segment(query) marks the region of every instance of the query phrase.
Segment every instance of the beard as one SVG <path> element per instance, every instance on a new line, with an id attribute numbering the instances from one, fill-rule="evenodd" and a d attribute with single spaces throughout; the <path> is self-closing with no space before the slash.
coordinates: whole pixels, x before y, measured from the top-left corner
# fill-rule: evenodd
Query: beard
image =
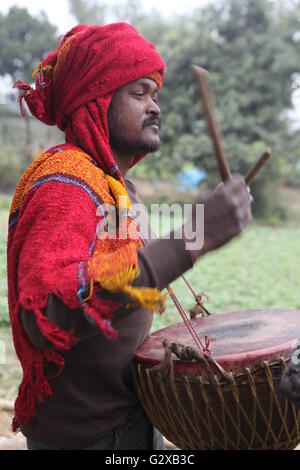
<path id="1" fill-rule="evenodd" d="M 112 132 L 110 132 L 110 145 L 114 150 L 119 151 L 123 153 L 128 153 L 134 155 L 138 155 L 144 153 L 152 153 L 159 150 L 161 144 L 160 140 L 131 140 L 126 136 L 118 134 L 116 135 Z"/>
<path id="2" fill-rule="evenodd" d="M 132 154 L 134 156 L 145 153 L 152 153 L 156 151 L 160 148 L 161 144 L 159 136 L 153 137 L 144 135 L 144 131 L 155 121 L 159 121 L 159 126 L 161 125 L 161 121 L 159 117 L 151 116 L 142 124 L 142 128 L 140 132 L 134 133 L 127 122 L 122 122 L 122 118 L 115 108 L 112 103 L 108 110 L 108 118 L 109 140 L 111 148 L 122 153 Z"/>

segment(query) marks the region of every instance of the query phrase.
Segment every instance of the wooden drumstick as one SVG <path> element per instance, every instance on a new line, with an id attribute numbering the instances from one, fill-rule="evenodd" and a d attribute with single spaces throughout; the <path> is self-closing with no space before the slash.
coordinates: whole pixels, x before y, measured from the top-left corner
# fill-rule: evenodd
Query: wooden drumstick
<path id="1" fill-rule="evenodd" d="M 231 175 L 226 156 L 221 143 L 221 133 L 216 119 L 215 112 L 214 97 L 212 89 L 209 82 L 209 72 L 203 68 L 193 64 L 191 67 L 197 82 L 199 92 L 203 102 L 205 114 L 209 132 L 211 136 L 218 165 L 220 175 L 223 182 L 231 178 Z M 246 177 L 245 180 L 248 186 L 253 182 L 254 178 L 270 157 L 272 153 L 271 149 L 267 149 L 256 164 L 250 171 Z"/>
<path id="2" fill-rule="evenodd" d="M 272 153 L 271 149 L 267 149 L 263 154 L 259 160 L 250 171 L 246 177 L 245 180 L 245 181 L 249 187 L 256 175 L 264 165 L 269 158 L 270 158 Z"/>
<path id="3" fill-rule="evenodd" d="M 214 148 L 220 175 L 223 182 L 231 178 L 231 174 L 225 153 L 221 143 L 221 135 L 214 111 L 214 98 L 212 90 L 209 83 L 209 73 L 203 68 L 193 64 L 191 67 L 195 77 L 198 86 L 198 90 L 203 102 L 205 114 L 209 132 L 211 136 Z"/>

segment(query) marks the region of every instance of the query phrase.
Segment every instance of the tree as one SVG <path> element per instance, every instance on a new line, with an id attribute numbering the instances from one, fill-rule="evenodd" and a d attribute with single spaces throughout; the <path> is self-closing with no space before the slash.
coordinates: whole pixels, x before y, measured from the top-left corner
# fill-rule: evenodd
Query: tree
<path id="1" fill-rule="evenodd" d="M 0 40 L 1 44 L 0 55 L 0 77 L 9 74 L 13 82 L 19 79 L 29 82 L 33 82 L 32 75 L 33 71 L 37 68 L 38 63 L 42 60 L 47 53 L 56 48 L 57 42 L 56 34 L 57 28 L 49 23 L 46 15 L 42 12 L 39 17 L 32 17 L 28 12 L 26 8 L 20 8 L 13 6 L 6 15 L 0 14 Z M 31 140 L 31 130 L 29 117 L 26 116 L 25 124 L 26 128 L 26 144 L 30 146 Z"/>
<path id="2" fill-rule="evenodd" d="M 10 8 L 6 15 L 0 14 L 0 40 L 1 44 L 0 55 L 0 75 L 4 75 L 9 74 L 13 80 L 21 79 L 27 81 L 32 81 L 32 73 L 37 66 L 39 61 L 41 61 L 47 53 L 56 48 L 57 44 L 57 39 L 56 34 L 57 28 L 49 23 L 46 14 L 42 12 L 38 17 L 32 17 L 28 12 L 26 8 L 20 8 L 15 6 Z"/>
<path id="3" fill-rule="evenodd" d="M 130 23 L 134 26 L 142 18 L 144 18 L 144 12 L 143 5 L 141 0 L 121 0 L 110 5 L 102 0 L 69 0 L 70 11 L 79 23 L 94 24 L 100 25 L 105 24 L 108 17 L 109 17 L 109 21 L 125 21 Z"/>
<path id="4" fill-rule="evenodd" d="M 88 24 L 96 24 L 101 25 L 105 23 L 105 19 L 107 10 L 107 6 L 104 2 L 100 2 L 95 0 L 69 0 L 70 11 L 79 23 Z"/>
<path id="5" fill-rule="evenodd" d="M 144 15 L 143 6 L 141 0 L 122 0 L 117 3 L 112 9 L 114 15 L 118 21 L 124 21 L 128 22 L 134 26 L 135 26 Z"/>
<path id="6" fill-rule="evenodd" d="M 300 56 L 296 33 L 300 31 L 300 8 L 295 4 L 283 9 L 278 16 L 279 4 L 266 0 L 227 0 L 216 4 L 211 4 L 193 12 L 192 16 L 180 17 L 169 22 L 157 20 L 148 22 L 146 27 L 141 23 L 141 32 L 156 44 L 167 64 L 165 84 L 160 99 L 163 116 L 162 138 L 164 145 L 157 158 L 144 159 L 143 165 L 153 168 L 153 162 L 159 161 L 159 166 L 167 172 L 176 173 L 187 159 L 204 168 L 210 175 L 210 180 L 214 183 L 219 179 L 210 141 L 207 135 L 202 110 L 190 69 L 193 62 L 209 70 L 213 87 L 216 95 L 217 114 L 224 138 L 224 145 L 232 171 L 236 171 L 245 174 L 266 147 L 272 146 L 274 157 L 268 164 L 268 177 L 273 178 L 288 171 L 280 157 L 289 153 L 290 136 L 288 122 L 284 113 L 291 105 L 293 75 L 297 72 Z M 154 32 L 161 31 L 155 41 Z"/>

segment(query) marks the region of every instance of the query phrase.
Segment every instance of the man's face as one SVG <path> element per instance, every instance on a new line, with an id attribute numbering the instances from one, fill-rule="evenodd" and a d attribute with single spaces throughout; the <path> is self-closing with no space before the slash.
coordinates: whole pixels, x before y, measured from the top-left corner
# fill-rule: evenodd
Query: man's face
<path id="1" fill-rule="evenodd" d="M 159 149 L 161 141 L 160 142 L 159 132 L 161 124 L 160 113 L 160 109 L 157 103 L 158 89 L 156 82 L 147 78 L 143 78 L 136 81 L 132 82 L 117 90 L 112 99 L 108 112 L 108 123 L 110 139 L 110 144 L 112 149 L 124 153 L 129 153 L 136 155 L 143 153 L 153 152 Z"/>

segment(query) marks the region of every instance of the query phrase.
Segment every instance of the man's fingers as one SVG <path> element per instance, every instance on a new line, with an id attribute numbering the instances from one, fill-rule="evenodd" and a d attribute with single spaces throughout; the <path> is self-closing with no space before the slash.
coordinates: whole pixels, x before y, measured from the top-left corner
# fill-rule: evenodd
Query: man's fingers
<path id="1" fill-rule="evenodd" d="M 252 204 L 254 200 L 253 195 L 252 197 L 251 191 L 249 187 L 250 186 L 247 186 L 247 190 L 249 195 L 250 204 Z"/>

